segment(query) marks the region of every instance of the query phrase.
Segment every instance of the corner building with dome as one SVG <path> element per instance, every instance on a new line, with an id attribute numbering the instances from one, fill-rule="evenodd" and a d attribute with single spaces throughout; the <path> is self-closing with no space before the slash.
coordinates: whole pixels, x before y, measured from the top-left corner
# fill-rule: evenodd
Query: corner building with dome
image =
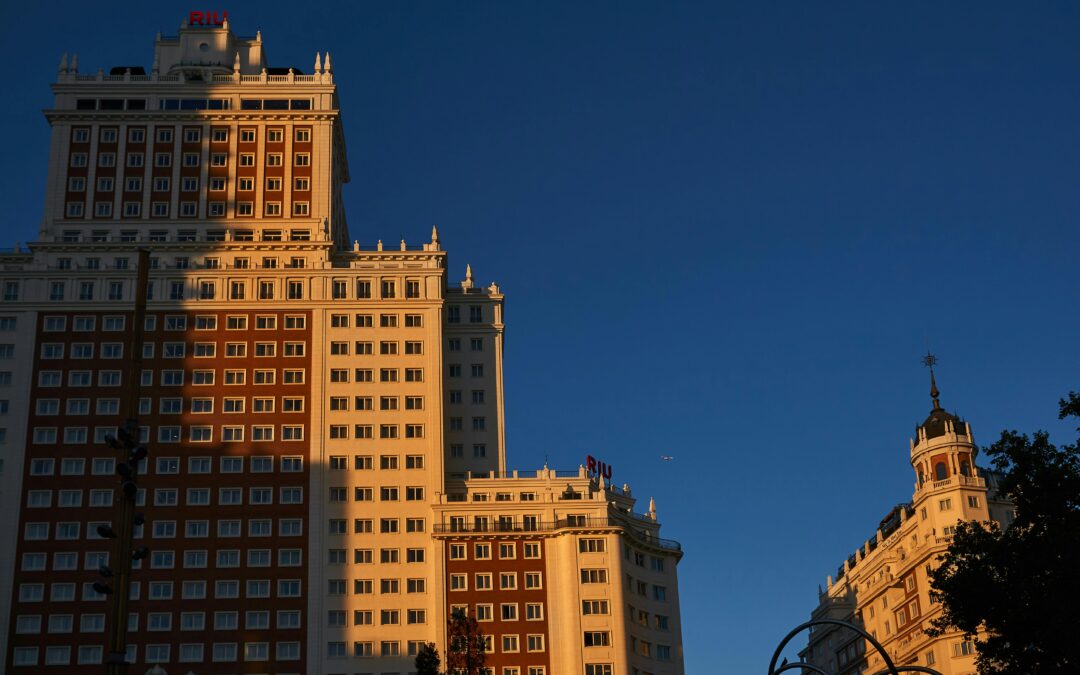
<path id="1" fill-rule="evenodd" d="M 225 17 L 194 12 L 174 36 L 157 35 L 152 65 L 80 70 L 78 56 L 63 56 L 45 116 L 51 129 L 45 209 L 37 241 L 0 252 L 0 501 L 11 523 L 0 532 L 0 636 L 5 672 L 100 673 L 109 657 L 113 598 L 94 589 L 100 566 L 118 567 L 116 540 L 100 536 L 99 526 L 119 527 L 123 457 L 107 444 L 135 407 L 140 440 L 150 450 L 137 478 L 135 546 L 149 549 L 132 570 L 125 656 L 132 672 L 294 675 L 406 675 L 423 643 L 433 642 L 446 659 L 448 617 L 459 610 L 477 618 L 484 637 L 490 675 L 678 675 L 683 669 L 677 566 L 683 550 L 662 537 L 654 503 L 642 511 L 632 490 L 588 469 L 515 471 L 506 468 L 503 383 L 504 295 L 498 284 L 476 284 L 471 268 L 453 279 L 438 230 L 424 242 L 357 242 L 349 235 L 341 193 L 350 178 L 332 55 L 316 53 L 312 69 L 270 67 L 262 36 L 237 37 Z M 134 323 L 138 256 L 149 250 L 146 316 L 138 343 Z"/>
<path id="2" fill-rule="evenodd" d="M 931 370 L 932 409 L 910 440 L 910 460 L 916 480 L 911 501 L 896 505 L 880 522 L 874 534 L 842 562 L 834 576 L 828 576 L 825 589 L 819 588 L 818 603 L 810 619 L 836 619 L 860 626 L 882 644 L 894 664 L 929 667 L 945 675 L 976 675 L 974 643 L 955 630 L 933 638 L 926 632 L 942 609 L 929 585 L 929 574 L 950 543 L 959 521 L 995 521 L 1004 528 L 1014 521 L 1014 504 L 998 496 L 995 473 L 976 467 L 977 450 L 971 424 L 940 406 L 939 392 Z M 812 628 L 808 644 L 800 653 L 801 660 L 839 675 L 854 675 L 885 671 L 884 661 L 865 639 L 844 627 L 821 625 Z"/>

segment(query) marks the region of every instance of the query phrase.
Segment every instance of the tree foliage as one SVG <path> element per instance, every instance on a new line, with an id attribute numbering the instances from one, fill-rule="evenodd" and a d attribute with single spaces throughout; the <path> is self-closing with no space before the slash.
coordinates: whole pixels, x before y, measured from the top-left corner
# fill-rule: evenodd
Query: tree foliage
<path id="1" fill-rule="evenodd" d="M 414 663 L 417 675 L 440 675 L 440 671 L 441 661 L 439 653 L 434 643 L 426 643 L 419 649 L 416 657 Z"/>
<path id="2" fill-rule="evenodd" d="M 954 538 L 931 577 L 931 588 L 940 595 L 944 613 L 934 622 L 934 633 L 958 629 L 973 637 L 981 627 L 987 636 L 976 641 L 978 670 L 981 675 L 1060 675 L 1080 673 L 1080 654 L 1075 643 L 1077 632 L 1076 609 L 1080 600 L 1080 443 L 1055 447 L 1046 432 L 1038 431 L 1032 437 L 1007 430 L 986 452 L 995 470 L 1000 473 L 999 493 L 1016 505 L 1015 521 L 1003 530 L 996 523 L 960 522 Z M 1060 400 L 1060 419 L 1080 417 L 1080 393 L 1071 392 L 1068 399 Z"/>
<path id="3" fill-rule="evenodd" d="M 486 664 L 486 654 L 484 637 L 475 618 L 467 615 L 463 612 L 457 611 L 452 614 L 448 623 L 448 645 L 446 655 L 448 673 L 461 672 L 465 675 L 479 675 Z"/>

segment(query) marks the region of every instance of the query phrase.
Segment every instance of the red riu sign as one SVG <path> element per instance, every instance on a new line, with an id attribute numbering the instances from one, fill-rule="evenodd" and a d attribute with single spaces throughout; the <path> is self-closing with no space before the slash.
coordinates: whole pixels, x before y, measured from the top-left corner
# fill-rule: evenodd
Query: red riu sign
<path id="1" fill-rule="evenodd" d="M 195 26 L 199 25 L 204 26 L 221 26 L 228 18 L 228 11 L 219 12 L 215 11 L 211 12 L 192 11 L 189 14 L 188 26 Z"/>
<path id="2" fill-rule="evenodd" d="M 599 461 L 590 455 L 587 455 L 586 462 L 587 471 L 591 475 L 601 476 L 610 481 L 612 474 L 612 466 L 604 462 Z"/>

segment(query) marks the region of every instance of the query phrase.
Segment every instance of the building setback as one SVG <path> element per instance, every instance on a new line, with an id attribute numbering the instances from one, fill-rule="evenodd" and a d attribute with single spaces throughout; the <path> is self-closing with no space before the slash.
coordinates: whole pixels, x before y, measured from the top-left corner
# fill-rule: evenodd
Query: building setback
<path id="1" fill-rule="evenodd" d="M 929 573 L 938 565 L 938 557 L 947 549 L 959 521 L 995 521 L 1004 528 L 1014 520 L 1014 506 L 997 494 L 995 473 L 976 467 L 977 448 L 970 423 L 940 407 L 939 393 L 931 371 L 932 410 L 924 422 L 916 427 L 916 437 L 910 441 L 910 459 L 916 478 L 912 501 L 895 506 L 882 520 L 875 534 L 842 562 L 835 577 L 828 576 L 826 590 L 819 589 L 819 604 L 812 613 L 811 619 L 838 619 L 860 626 L 882 644 L 894 664 L 930 667 L 945 675 L 975 675 L 975 643 L 964 639 L 962 632 L 950 631 L 934 638 L 927 633 L 933 620 L 941 615 L 941 607 L 929 584 Z M 885 670 L 884 661 L 866 640 L 844 627 L 821 625 L 811 631 L 807 647 L 800 652 L 801 660 L 840 675 L 874 673 Z"/>
<path id="2" fill-rule="evenodd" d="M 140 432 L 151 453 L 139 479 L 137 545 L 150 548 L 132 574 L 128 659 L 139 673 L 159 663 L 170 672 L 300 674 L 409 673 L 419 646 L 433 641 L 445 655 L 447 619 L 458 610 L 476 617 L 489 643 L 488 668 L 493 675 L 654 675 L 683 673 L 676 566 L 682 554 L 679 544 L 660 538 L 655 506 L 636 514 L 630 487 L 609 485 L 601 471 L 507 471 L 503 374 L 503 295 L 498 285 L 449 281 L 448 259 L 435 229 L 426 243 L 361 246 L 349 237 L 341 195 L 349 174 L 331 55 L 317 54 L 312 71 L 269 67 L 262 37 L 238 38 L 227 22 L 193 15 L 174 37 L 157 36 L 153 65 L 81 74 L 76 56 L 61 61 L 48 118 L 51 140 L 44 220 L 36 243 L 0 254 L 0 449 L 0 503 L 9 517 L 0 554 L 0 638 L 9 672 L 56 666 L 59 673 L 99 673 L 107 655 L 111 602 L 92 588 L 100 564 L 117 565 L 115 541 L 98 536 L 98 525 L 117 525 L 121 457 L 105 443 L 123 425 L 131 396 L 137 398 Z M 141 372 L 129 376 L 138 249 L 151 251 Z"/>

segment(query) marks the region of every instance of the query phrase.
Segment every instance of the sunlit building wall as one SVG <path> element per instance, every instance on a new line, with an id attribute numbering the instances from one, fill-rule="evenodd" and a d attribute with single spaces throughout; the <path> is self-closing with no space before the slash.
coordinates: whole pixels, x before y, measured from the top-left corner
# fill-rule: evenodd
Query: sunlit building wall
<path id="1" fill-rule="evenodd" d="M 596 472 L 507 472 L 503 401 L 503 294 L 497 284 L 475 284 L 471 268 L 453 281 L 437 230 L 425 242 L 356 242 L 350 239 L 341 195 L 349 173 L 331 54 L 319 52 L 310 68 L 271 68 L 261 36 L 238 37 L 226 21 L 205 15 L 173 36 L 157 36 L 152 66 L 81 72 L 74 54 L 61 61 L 47 115 L 52 132 L 44 218 L 36 242 L 0 254 L 0 441 L 3 457 L 0 497 L 10 518 L 0 555 L 0 637 L 9 671 L 56 665 L 75 673 L 99 672 L 107 651 L 111 601 L 91 588 L 101 564 L 116 565 L 114 543 L 96 534 L 118 517 L 117 456 L 104 442 L 122 426 L 133 395 L 150 457 L 140 478 L 138 545 L 151 549 L 132 576 L 128 660 L 180 672 L 295 673 L 408 673 L 421 644 L 433 641 L 445 654 L 447 618 L 455 609 L 476 615 L 490 641 L 489 666 L 499 675 L 682 673 L 676 566 L 682 554 L 677 543 L 661 539 L 655 509 L 636 514 L 629 488 L 610 485 Z M 130 376 L 137 255 L 141 248 L 151 251 L 141 371 Z"/>

